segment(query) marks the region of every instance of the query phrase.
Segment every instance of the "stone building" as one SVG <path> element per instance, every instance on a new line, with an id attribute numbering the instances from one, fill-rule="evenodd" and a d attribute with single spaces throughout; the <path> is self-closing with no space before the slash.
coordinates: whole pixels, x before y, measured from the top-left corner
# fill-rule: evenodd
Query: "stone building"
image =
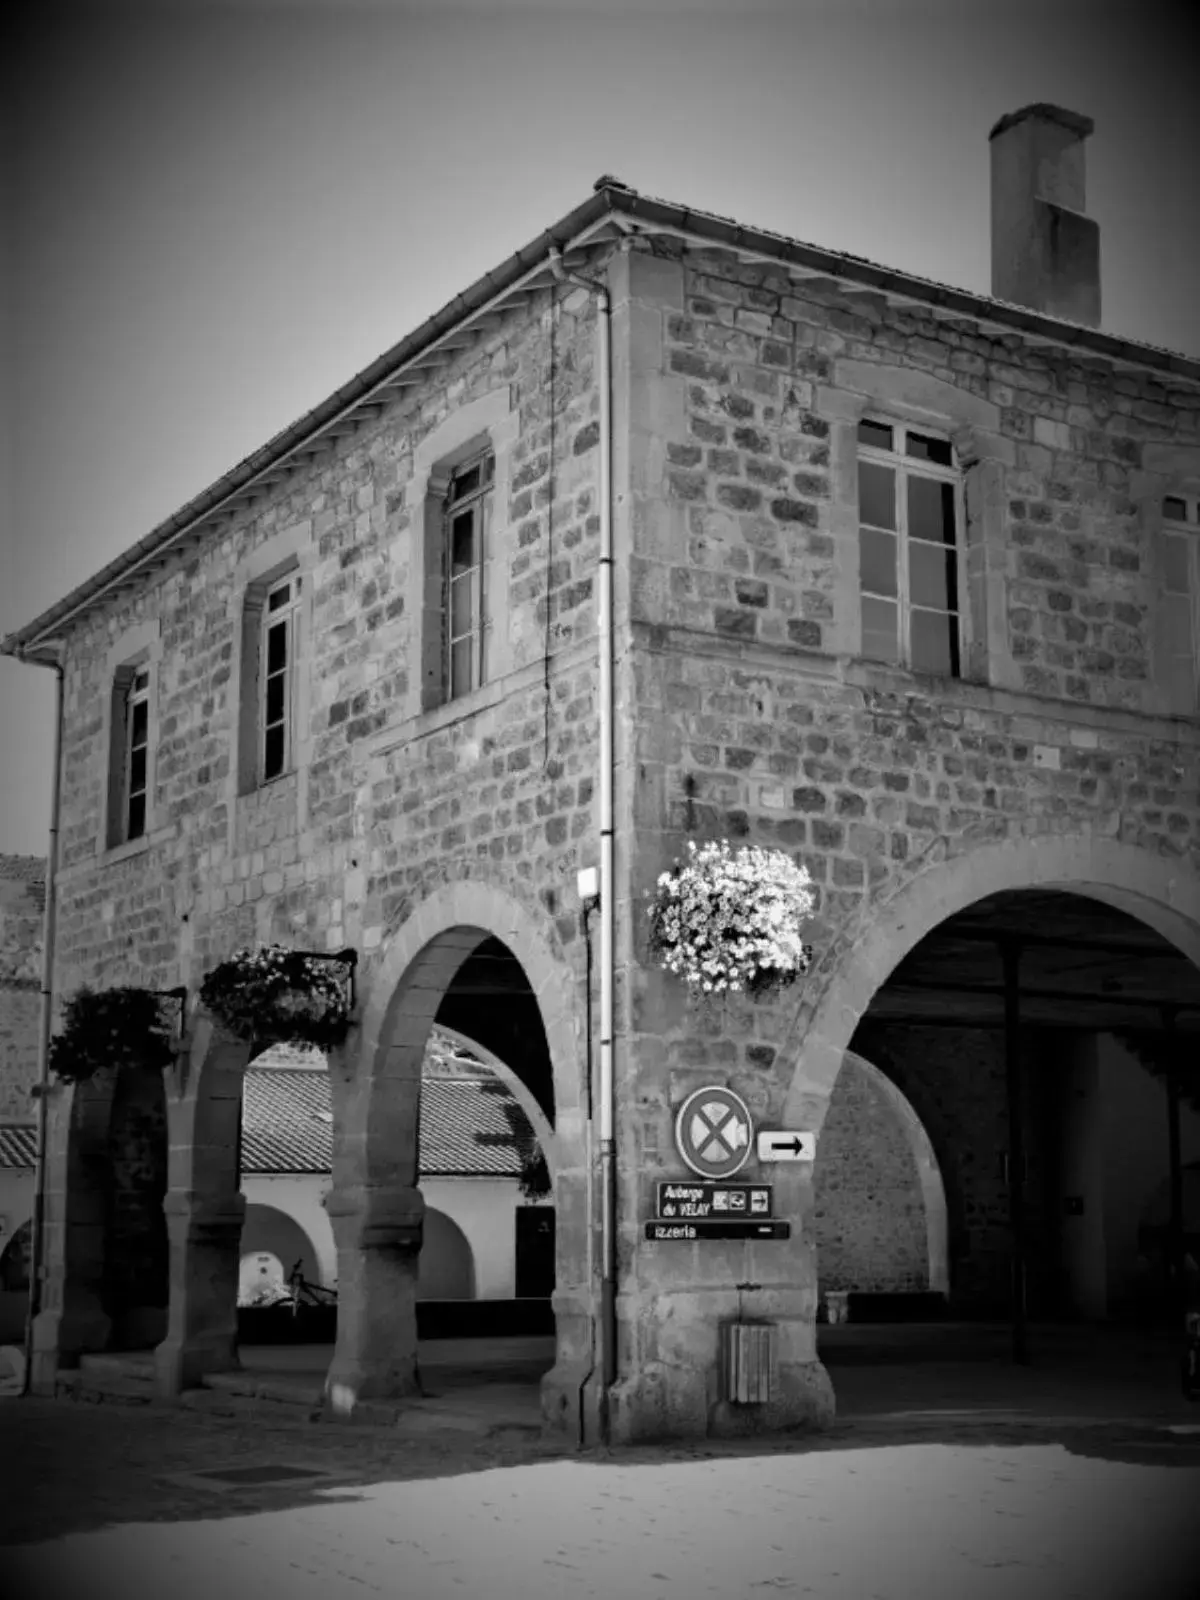
<path id="1" fill-rule="evenodd" d="M 993 299 L 948 287 L 599 181 L 592 196 L 2 647 L 25 661 L 62 665 L 54 995 L 89 984 L 188 985 L 187 1058 L 170 1082 L 170 1326 L 156 1358 L 165 1392 L 236 1361 L 233 1314 L 241 1222 L 233 1134 L 247 1054 L 196 1009 L 202 973 L 239 945 L 358 950 L 358 1026 L 330 1065 L 340 1326 L 327 1391 L 336 1410 L 414 1386 L 418 1064 L 434 1018 L 522 1068 L 523 1094 L 547 1122 L 557 1224 L 556 1361 L 542 1383 L 547 1426 L 622 1439 L 826 1421 L 834 1396 L 817 1347 L 813 1165 L 743 1168 L 769 1181 L 789 1238 L 657 1242 L 646 1237 L 658 1179 L 680 1175 L 674 1117 L 690 1090 L 716 1084 L 739 1092 L 759 1127 L 820 1133 L 851 1041 L 928 1130 L 945 1178 L 949 1287 L 966 1311 L 1107 1316 L 1135 1226 L 1125 1141 L 1154 1140 L 1175 1195 L 1184 1145 L 1178 1076 L 1163 1079 L 1153 1040 L 1195 1029 L 1199 948 L 1197 658 L 1200 642 L 1200 363 L 1101 329 L 1097 227 L 1084 214 L 1084 117 L 1035 105 L 992 129 Z M 812 972 L 776 1000 L 698 1007 L 646 952 L 646 909 L 657 877 L 691 837 L 763 842 L 803 860 L 819 889 Z M 71 1153 L 90 1112 L 59 1094 L 51 1112 L 46 1288 L 36 1330 L 35 1383 L 103 1339 L 86 1181 Z M 722 1325 L 741 1314 L 770 1324 L 770 1384 L 759 1403 L 740 1403 L 722 1361 Z M 577 874 L 599 867 L 599 908 Z"/>

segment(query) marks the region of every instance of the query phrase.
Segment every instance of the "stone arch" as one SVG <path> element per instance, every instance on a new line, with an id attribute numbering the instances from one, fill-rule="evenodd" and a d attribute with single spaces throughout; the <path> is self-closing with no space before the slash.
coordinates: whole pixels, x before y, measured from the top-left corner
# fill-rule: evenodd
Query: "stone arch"
<path id="1" fill-rule="evenodd" d="M 439 1031 L 470 1052 L 500 1078 L 518 1102 L 529 1121 L 545 1157 L 552 1180 L 555 1173 L 554 1131 L 545 1113 L 525 1083 L 511 1067 L 491 1051 L 468 1035 L 439 1022 Z"/>
<path id="2" fill-rule="evenodd" d="M 364 981 L 362 1021 L 355 1044 L 331 1057 L 331 1087 L 334 1115 L 333 1185 L 326 1201 L 338 1248 L 339 1315 L 337 1347 L 326 1385 L 334 1411 L 346 1415 L 364 1397 L 401 1395 L 417 1391 L 415 1290 L 425 1200 L 418 1187 L 417 1142 L 421 1073 L 428 1036 L 460 969 L 483 944 L 496 943 L 519 964 L 528 988 L 518 992 L 523 1005 L 532 1003 L 544 1041 L 543 1081 L 526 1084 L 541 1103 L 546 1158 L 555 1178 L 556 1202 L 564 1184 L 582 1190 L 584 1136 L 579 1035 L 571 1009 L 576 987 L 573 972 L 533 913 L 508 891 L 484 880 L 460 880 L 440 887 L 418 904 L 391 936 L 379 965 Z M 578 1207 L 581 1226 L 571 1233 L 571 1260 L 559 1281 L 581 1286 L 585 1281 L 573 1257 L 584 1255 L 584 1211 Z M 571 1305 L 578 1321 L 587 1313 Z"/>
<path id="3" fill-rule="evenodd" d="M 501 940 L 521 965 L 540 1010 L 553 1076 L 553 1119 L 543 1151 L 553 1171 L 581 1156 L 583 1113 L 576 1030 L 570 1008 L 573 973 L 545 937 L 530 912 L 506 890 L 486 882 L 463 880 L 441 887 L 420 903 L 389 940 L 386 954 L 369 981 L 358 1053 L 362 1068 L 374 1078 L 386 1070 L 390 1077 L 402 1077 L 414 1085 L 413 1126 L 425 1043 L 442 998 L 461 962 L 487 935 Z M 408 1041 L 399 1038 L 404 1019 L 417 1024 Z M 543 1115 L 541 1128 L 534 1122 L 540 1134 L 551 1120 Z"/>
<path id="4" fill-rule="evenodd" d="M 928 1134 L 917 1112 L 901 1089 L 876 1065 L 858 1052 L 846 1052 L 837 1083 L 844 1082 L 847 1069 L 851 1066 L 862 1075 L 865 1085 L 883 1102 L 901 1136 L 903 1147 L 912 1167 L 921 1200 L 926 1278 L 926 1287 L 930 1292 L 946 1294 L 949 1290 L 948 1222 L 946 1194 L 939 1162 Z M 823 1139 L 818 1141 L 814 1173 L 814 1189 L 820 1184 Z M 818 1266 L 820 1245 L 818 1238 Z"/>
<path id="5" fill-rule="evenodd" d="M 476 1273 L 474 1252 L 462 1228 L 448 1214 L 429 1206 L 425 1213 L 425 1231 L 419 1259 L 416 1295 L 419 1300 L 471 1300 L 476 1298 Z"/>
<path id="6" fill-rule="evenodd" d="M 869 1002 L 902 958 L 941 923 L 973 903 L 996 893 L 1032 888 L 1059 889 L 1100 900 L 1152 927 L 1200 968 L 1200 882 L 1182 859 L 1157 854 L 1101 836 L 1040 834 L 970 849 L 951 857 L 931 851 L 931 863 L 886 900 L 870 907 L 854 930 L 843 937 L 826 984 L 802 1010 L 796 1024 L 801 1043 L 784 1107 L 784 1125 L 820 1130 L 843 1055 Z"/>
<path id="7" fill-rule="evenodd" d="M 286 1278 L 298 1260 L 304 1277 L 311 1282 L 321 1283 L 318 1253 L 313 1242 L 303 1225 L 289 1212 L 281 1207 L 255 1201 L 247 1203 L 240 1244 L 240 1259 L 255 1253 L 268 1253 L 278 1257 Z"/>
<path id="8" fill-rule="evenodd" d="M 251 1052 L 251 1045 L 227 1033 L 202 1009 L 193 1018 L 189 1046 L 166 1077 L 168 1136 L 168 1189 L 164 1204 L 170 1251 L 167 1335 L 155 1350 L 158 1392 L 169 1395 L 198 1384 L 205 1373 L 237 1368 L 237 1296 L 241 1237 L 246 1205 L 241 1189 L 240 1130 L 244 1079 Z"/>

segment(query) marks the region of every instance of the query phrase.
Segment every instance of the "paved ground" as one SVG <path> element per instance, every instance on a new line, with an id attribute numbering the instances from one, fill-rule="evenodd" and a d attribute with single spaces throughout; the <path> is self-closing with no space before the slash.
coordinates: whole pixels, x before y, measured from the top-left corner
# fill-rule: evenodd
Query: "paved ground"
<path id="1" fill-rule="evenodd" d="M 1181 1399 L 1170 1344 L 1151 1336 L 1080 1339 L 1078 1331 L 1039 1334 L 1035 1369 L 1010 1367 L 1001 1330 L 845 1329 L 822 1341 L 841 1407 L 838 1425 L 826 1435 L 687 1448 L 576 1452 L 545 1443 L 535 1430 L 536 1385 L 513 1383 L 514 1373 L 536 1374 L 549 1357 L 545 1340 L 423 1347 L 422 1370 L 432 1398 L 399 1429 L 315 1425 L 268 1403 L 235 1419 L 151 1406 L 0 1400 L 0 1591 L 6 1600 L 236 1600 L 380 1593 L 408 1600 L 536 1600 L 580 1596 L 641 1600 L 691 1595 L 751 1600 L 770 1594 L 878 1600 L 1200 1600 L 1200 1408 Z M 328 1352 L 312 1349 L 244 1351 L 250 1367 L 302 1384 L 318 1379 Z"/>
<path id="2" fill-rule="evenodd" d="M 1196 1600 L 1200 1585 L 1200 1436 L 1142 1428 L 949 1420 L 843 1424 L 829 1436 L 752 1446 L 557 1453 L 533 1438 L 484 1441 L 455 1432 L 402 1441 L 387 1431 L 223 1421 L 159 1408 L 0 1400 L 0 1562 L 0 1593 L 10 1600 L 255 1600 L 281 1594 L 301 1600 L 377 1593 L 409 1600 L 563 1600 L 659 1600 L 682 1595 L 751 1600 L 770 1594 L 877 1600 Z M 204 1480 L 201 1473 L 275 1466 L 320 1474 L 282 1484 Z"/>

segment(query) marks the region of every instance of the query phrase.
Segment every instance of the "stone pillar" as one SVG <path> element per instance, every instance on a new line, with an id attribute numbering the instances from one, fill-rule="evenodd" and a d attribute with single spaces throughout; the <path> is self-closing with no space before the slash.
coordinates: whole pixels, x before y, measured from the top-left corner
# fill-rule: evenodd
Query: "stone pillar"
<path id="1" fill-rule="evenodd" d="M 244 1196 L 234 1191 L 215 1194 L 171 1189 L 164 1201 L 170 1249 L 170 1298 L 166 1339 L 156 1348 L 157 1390 L 166 1397 L 198 1385 L 206 1373 L 233 1370 L 239 1366 L 237 1347 L 237 1293 L 241 1235 L 245 1210 Z"/>
<path id="2" fill-rule="evenodd" d="M 635 1163 L 622 1163 L 626 1186 L 619 1237 L 618 1379 L 609 1397 L 610 1435 L 614 1444 L 673 1437 L 724 1437 L 828 1425 L 834 1414 L 834 1390 L 816 1349 L 817 1276 L 813 1232 L 811 1171 L 802 1163 L 764 1175 L 758 1168 L 738 1173 L 732 1182 L 770 1181 L 774 1185 L 776 1214 L 792 1223 L 790 1240 L 745 1241 L 648 1242 L 642 1224 L 653 1213 L 652 1184 L 658 1177 L 686 1177 L 677 1171 L 638 1176 L 629 1184 Z M 761 1403 L 741 1404 L 724 1398 L 721 1381 L 722 1326 L 740 1318 L 765 1322 L 774 1327 L 773 1397 Z"/>
<path id="3" fill-rule="evenodd" d="M 107 1204 L 104 1183 L 113 1082 L 107 1074 L 95 1080 L 54 1091 L 48 1110 L 46 1186 L 42 1257 L 44 1272 L 39 1310 L 34 1320 L 30 1385 L 34 1394 L 53 1396 L 59 1367 L 77 1367 L 82 1354 L 106 1350 L 112 1325 L 103 1303 L 104 1290 Z"/>
<path id="4" fill-rule="evenodd" d="M 204 1374 L 238 1367 L 236 1306 L 241 1233 L 246 1203 L 240 1191 L 240 1122 L 244 1074 L 251 1047 L 202 1018 L 197 1022 L 189 1061 L 170 1073 L 167 1086 L 169 1139 L 168 1190 L 164 1203 L 169 1242 L 169 1299 L 167 1337 L 156 1349 L 157 1388 L 164 1397 L 198 1385 Z"/>
<path id="5" fill-rule="evenodd" d="M 421 1393 L 417 1364 L 416 1287 L 425 1200 L 416 1186 L 368 1181 L 353 1185 L 336 1185 L 325 1198 L 337 1248 L 338 1274 L 337 1344 L 326 1382 L 326 1400 L 335 1414 L 348 1417 L 359 1400 L 402 1397 Z"/>
<path id="6" fill-rule="evenodd" d="M 554 1201 L 556 1216 L 556 1286 L 552 1301 L 555 1317 L 556 1339 L 556 1363 L 541 1379 L 542 1415 L 545 1429 L 578 1445 L 596 1443 L 600 1436 L 601 1375 L 599 1371 L 594 1322 L 598 1300 L 594 1288 L 594 1267 L 589 1242 L 594 1239 L 594 1204 L 590 1210 L 587 1173 L 583 1168 L 555 1174 Z"/>

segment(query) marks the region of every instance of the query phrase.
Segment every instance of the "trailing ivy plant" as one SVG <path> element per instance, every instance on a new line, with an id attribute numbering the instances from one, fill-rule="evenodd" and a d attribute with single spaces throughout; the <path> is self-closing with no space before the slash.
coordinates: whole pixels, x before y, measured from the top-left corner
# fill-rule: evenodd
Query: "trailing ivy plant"
<path id="1" fill-rule="evenodd" d="M 200 1002 L 229 1032 L 246 1041 L 303 1041 L 323 1049 L 342 1043 L 349 1027 L 349 999 L 345 981 L 330 969 L 330 960 L 273 944 L 253 951 L 244 948 L 212 969 L 205 977 L 200 989 Z"/>
<path id="2" fill-rule="evenodd" d="M 152 990 L 130 986 L 94 991 L 84 985 L 65 1003 L 62 1027 L 50 1042 L 49 1068 L 62 1082 L 87 1082 L 102 1070 L 129 1067 L 163 1070 L 174 1061 L 177 1049 L 172 1025 L 163 1018 L 163 996 Z"/>
<path id="3" fill-rule="evenodd" d="M 809 874 L 783 851 L 748 846 L 733 850 L 726 840 L 699 845 L 688 840 L 688 859 L 659 876 L 654 902 L 650 908 L 650 949 L 662 967 L 684 978 L 691 989 L 706 995 L 745 990 L 756 997 L 791 984 L 808 970 L 813 949 L 803 943 L 802 932 L 816 901 Z"/>

